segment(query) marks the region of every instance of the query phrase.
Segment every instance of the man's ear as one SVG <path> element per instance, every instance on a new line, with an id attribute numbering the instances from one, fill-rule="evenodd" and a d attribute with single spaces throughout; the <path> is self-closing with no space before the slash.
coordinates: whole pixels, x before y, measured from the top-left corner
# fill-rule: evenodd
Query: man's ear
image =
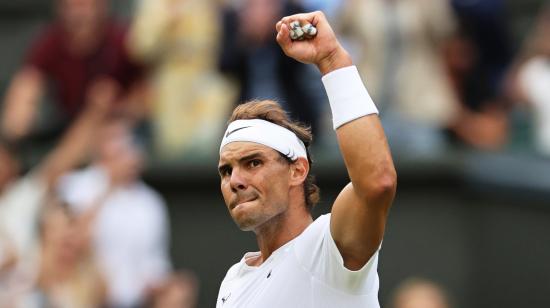
<path id="1" fill-rule="evenodd" d="M 296 161 L 291 164 L 290 165 L 290 185 L 293 186 L 298 186 L 303 184 L 303 183 L 306 179 L 309 173 L 309 164 L 307 159 L 302 157 L 299 157 Z"/>

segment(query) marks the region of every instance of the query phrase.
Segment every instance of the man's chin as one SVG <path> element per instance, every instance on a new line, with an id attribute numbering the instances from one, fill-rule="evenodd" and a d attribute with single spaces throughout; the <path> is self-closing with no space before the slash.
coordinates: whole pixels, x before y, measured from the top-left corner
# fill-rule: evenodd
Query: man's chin
<path id="1" fill-rule="evenodd" d="M 239 228 L 240 229 L 244 231 L 250 231 L 254 229 L 258 224 L 258 218 L 253 215 L 249 212 L 241 210 L 231 212 L 234 221 Z"/>
<path id="2" fill-rule="evenodd" d="M 253 231 L 255 229 L 253 224 L 247 225 L 249 224 L 240 224 L 237 222 L 236 221 L 238 228 L 242 231 Z"/>
<path id="3" fill-rule="evenodd" d="M 253 217 L 245 217 L 244 215 L 240 215 L 236 217 L 234 215 L 233 219 L 236 224 L 240 230 L 245 231 L 252 231 L 260 224 L 258 219 L 256 219 Z"/>
<path id="4" fill-rule="evenodd" d="M 242 231 L 253 231 L 255 228 L 257 224 L 255 221 L 246 219 L 237 219 L 233 218 L 234 221 L 238 228 Z"/>

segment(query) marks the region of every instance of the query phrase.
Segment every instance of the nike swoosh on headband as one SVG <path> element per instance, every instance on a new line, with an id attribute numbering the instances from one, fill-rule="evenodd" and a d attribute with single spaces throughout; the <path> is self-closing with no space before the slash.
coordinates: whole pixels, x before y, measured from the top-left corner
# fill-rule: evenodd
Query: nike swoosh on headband
<path id="1" fill-rule="evenodd" d="M 243 127 L 237 128 L 230 132 L 227 132 L 225 136 L 227 139 L 227 137 L 235 132 L 240 130 L 243 129 L 248 128 L 253 126 L 245 126 Z"/>

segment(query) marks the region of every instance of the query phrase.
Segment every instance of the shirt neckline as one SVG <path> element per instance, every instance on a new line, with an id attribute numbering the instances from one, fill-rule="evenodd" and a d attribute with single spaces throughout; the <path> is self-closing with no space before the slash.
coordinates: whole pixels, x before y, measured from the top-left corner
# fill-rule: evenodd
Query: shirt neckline
<path id="1" fill-rule="evenodd" d="M 261 252 L 260 251 L 250 252 L 245 253 L 242 260 L 244 267 L 250 270 L 260 269 L 260 268 L 264 267 L 264 265 L 272 263 L 275 258 L 288 248 L 301 234 L 279 247 L 263 262 L 258 266 L 252 266 L 247 264 L 247 259 L 254 257 L 260 256 Z"/>

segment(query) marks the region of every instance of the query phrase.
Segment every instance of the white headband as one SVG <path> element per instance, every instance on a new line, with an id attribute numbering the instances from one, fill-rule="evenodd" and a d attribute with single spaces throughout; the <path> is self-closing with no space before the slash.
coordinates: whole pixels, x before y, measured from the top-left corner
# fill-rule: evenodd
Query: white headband
<path id="1" fill-rule="evenodd" d="M 302 157 L 307 158 L 306 149 L 304 143 L 292 132 L 285 128 L 265 120 L 257 119 L 251 119 L 247 120 L 237 120 L 230 123 L 225 133 L 220 146 L 220 154 L 223 147 L 229 143 L 234 142 L 242 141 L 258 143 L 269 147 L 281 153 L 292 160 Z"/>

